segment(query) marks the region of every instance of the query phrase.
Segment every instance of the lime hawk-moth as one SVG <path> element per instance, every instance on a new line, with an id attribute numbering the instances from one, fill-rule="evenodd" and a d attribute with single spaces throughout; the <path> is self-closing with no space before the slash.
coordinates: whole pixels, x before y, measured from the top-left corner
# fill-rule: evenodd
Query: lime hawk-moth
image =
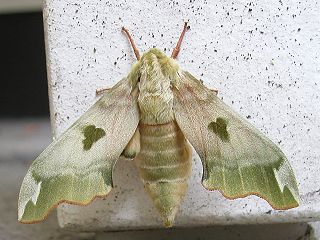
<path id="1" fill-rule="evenodd" d="M 186 22 L 183 31 L 170 58 L 161 51 L 154 48 L 144 53 L 141 57 L 132 38 L 127 29 L 123 28 L 130 41 L 138 61 L 133 66 L 129 74 L 111 88 L 98 91 L 103 96 L 60 137 L 49 145 L 32 164 L 23 181 L 20 192 L 18 206 L 18 220 L 23 223 L 34 223 L 45 219 L 51 209 L 63 202 L 81 205 L 89 204 L 96 197 L 105 196 L 111 191 L 113 184 L 112 180 L 113 168 L 120 155 L 133 159 L 138 169 L 146 191 L 151 197 L 166 227 L 172 226 L 175 216 L 188 188 L 188 181 L 191 170 L 191 144 L 202 160 L 203 168 L 202 185 L 209 190 L 219 190 L 228 200 L 253 195 L 259 196 L 267 201 L 274 209 L 286 209 L 299 206 L 299 194 L 294 174 L 289 162 L 281 150 L 247 121 L 242 118 L 217 97 L 217 91 L 209 89 L 187 71 L 181 69 L 176 61 L 184 35 L 188 28 Z"/>

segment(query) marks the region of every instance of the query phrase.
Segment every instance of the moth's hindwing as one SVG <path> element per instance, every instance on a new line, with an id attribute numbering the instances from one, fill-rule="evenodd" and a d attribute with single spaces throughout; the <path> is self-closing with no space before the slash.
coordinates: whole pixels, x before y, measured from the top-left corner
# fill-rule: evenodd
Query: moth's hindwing
<path id="1" fill-rule="evenodd" d="M 139 128 L 137 128 L 133 136 L 125 148 L 121 155 L 122 156 L 128 159 L 134 159 L 137 154 L 139 153 L 140 149 L 140 135 Z"/>

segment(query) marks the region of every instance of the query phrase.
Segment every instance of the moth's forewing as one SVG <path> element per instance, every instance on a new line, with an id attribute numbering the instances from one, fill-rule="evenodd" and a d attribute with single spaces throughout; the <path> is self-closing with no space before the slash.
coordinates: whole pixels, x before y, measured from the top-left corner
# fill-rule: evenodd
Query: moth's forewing
<path id="1" fill-rule="evenodd" d="M 278 147 L 248 122 L 242 118 L 218 98 L 214 92 L 208 89 L 199 81 L 192 76 L 187 72 L 180 72 L 181 79 L 175 83 L 174 92 L 174 108 L 176 121 L 186 137 L 194 147 L 201 159 L 203 164 L 203 186 L 210 190 L 220 190 L 224 196 L 231 199 L 253 195 L 257 195 L 268 201 L 271 206 L 276 209 L 286 209 L 298 206 L 299 202 L 299 196 L 297 184 L 293 171 L 286 157 Z"/>
<path id="2" fill-rule="evenodd" d="M 132 94 L 132 86 L 128 80 L 125 78 L 107 92 L 60 137 L 55 141 L 33 162 L 24 179 L 21 187 L 18 204 L 18 218 L 21 223 L 33 223 L 45 219 L 51 209 L 55 207 L 62 202 L 66 202 L 81 205 L 85 205 L 89 203 L 97 196 L 104 196 L 108 194 L 112 187 L 112 173 L 114 164 L 133 135 L 138 125 L 139 119 L 139 112 L 137 104 L 137 94 Z"/>

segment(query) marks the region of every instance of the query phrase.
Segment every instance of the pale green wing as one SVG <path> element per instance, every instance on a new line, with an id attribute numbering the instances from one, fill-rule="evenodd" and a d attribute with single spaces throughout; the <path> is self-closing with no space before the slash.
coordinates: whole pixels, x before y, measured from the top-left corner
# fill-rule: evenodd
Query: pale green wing
<path id="1" fill-rule="evenodd" d="M 173 90 L 174 94 L 174 108 L 176 120 L 183 133 L 193 146 L 202 160 L 203 166 L 203 186 L 210 190 L 220 190 L 225 197 L 232 199 L 252 195 L 256 195 L 261 197 L 268 201 L 273 208 L 278 209 L 286 209 L 298 206 L 299 202 L 299 194 L 294 174 L 289 162 L 279 148 L 248 122 L 243 119 L 217 97 L 214 91 L 210 90 L 187 72 L 179 72 L 180 78 L 174 84 Z"/>
<path id="2" fill-rule="evenodd" d="M 118 158 L 133 135 L 138 125 L 139 119 L 139 112 L 137 102 L 137 88 L 133 92 L 131 86 L 127 79 L 122 79 L 119 83 L 109 90 L 59 138 L 47 147 L 41 155 L 33 162 L 24 179 L 21 187 L 18 204 L 18 218 L 20 222 L 27 223 L 33 223 L 45 219 L 51 209 L 60 203 L 65 202 L 81 205 L 85 205 L 91 202 L 95 197 L 108 195 L 112 187 L 112 173 L 114 165 Z"/>

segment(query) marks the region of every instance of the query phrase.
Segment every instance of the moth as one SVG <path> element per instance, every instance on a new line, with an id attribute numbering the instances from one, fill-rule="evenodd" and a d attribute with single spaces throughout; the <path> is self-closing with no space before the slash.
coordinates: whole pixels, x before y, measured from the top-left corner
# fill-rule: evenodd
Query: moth
<path id="1" fill-rule="evenodd" d="M 280 149 L 247 121 L 241 117 L 217 97 L 217 91 L 209 89 L 188 72 L 181 69 L 175 59 L 179 53 L 181 44 L 188 27 L 186 23 L 170 58 L 154 47 L 141 56 L 128 30 L 123 28 L 131 44 L 137 59 L 128 75 L 111 88 L 98 91 L 103 96 L 60 137 L 49 145 L 32 164 L 23 181 L 20 192 L 18 204 L 18 220 L 23 223 L 34 223 L 44 220 L 51 209 L 64 202 L 81 205 L 87 205 L 96 197 L 106 196 L 111 190 L 113 185 L 112 176 L 114 167 L 119 157 L 123 156 L 133 159 L 138 169 L 146 191 L 150 196 L 166 227 L 172 226 L 179 207 L 188 189 L 188 180 L 191 170 L 191 144 L 202 160 L 203 168 L 202 185 L 209 190 L 218 190 L 228 199 L 242 198 L 251 195 L 256 195 L 264 199 L 275 209 L 289 209 L 299 205 L 299 193 L 294 173 L 288 160 Z"/>

